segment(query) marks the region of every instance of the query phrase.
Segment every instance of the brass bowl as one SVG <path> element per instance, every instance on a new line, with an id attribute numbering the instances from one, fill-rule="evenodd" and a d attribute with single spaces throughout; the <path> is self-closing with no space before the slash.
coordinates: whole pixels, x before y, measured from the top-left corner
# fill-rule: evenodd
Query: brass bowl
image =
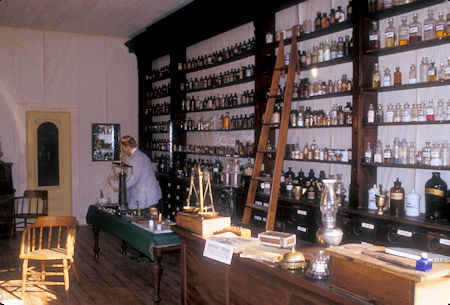
<path id="1" fill-rule="evenodd" d="M 198 214 L 206 218 L 214 218 L 214 217 L 218 216 L 219 213 L 217 212 L 199 212 Z"/>
<path id="2" fill-rule="evenodd" d="M 189 212 L 193 212 L 198 208 L 195 206 L 184 206 L 183 209 L 184 211 Z"/>

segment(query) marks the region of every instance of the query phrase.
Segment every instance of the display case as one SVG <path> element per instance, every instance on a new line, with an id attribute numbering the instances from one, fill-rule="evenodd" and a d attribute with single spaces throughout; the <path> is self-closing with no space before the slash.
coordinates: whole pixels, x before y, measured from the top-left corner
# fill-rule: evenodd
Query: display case
<path id="1" fill-rule="evenodd" d="M 92 126 L 92 161 L 108 161 L 119 160 L 120 156 L 120 124 L 94 123 Z"/>

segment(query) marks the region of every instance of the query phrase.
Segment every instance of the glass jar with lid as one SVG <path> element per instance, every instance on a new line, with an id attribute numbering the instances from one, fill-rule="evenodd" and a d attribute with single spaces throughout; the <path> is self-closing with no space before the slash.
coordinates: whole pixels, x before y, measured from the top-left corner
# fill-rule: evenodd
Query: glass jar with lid
<path id="1" fill-rule="evenodd" d="M 414 13 L 413 14 L 413 20 L 409 25 L 409 43 L 416 43 L 422 41 L 422 25 L 420 21 L 418 21 L 418 13 L 416 12 Z"/>
<path id="2" fill-rule="evenodd" d="M 415 64 L 412 64 L 410 67 L 409 73 L 408 76 L 408 82 L 409 84 L 413 84 L 417 83 L 417 68 Z"/>
<path id="3" fill-rule="evenodd" d="M 378 24 L 378 21 L 374 20 L 373 22 L 372 20 L 371 28 L 369 32 L 369 49 L 376 49 L 380 48 L 380 36 Z"/>
<path id="4" fill-rule="evenodd" d="M 388 26 L 385 29 L 385 40 L 384 40 L 386 49 L 387 48 L 390 47 L 393 47 L 397 45 L 397 38 L 396 29 L 393 24 L 394 23 L 393 18 L 390 18 L 388 22 Z"/>
<path id="5" fill-rule="evenodd" d="M 407 23 L 407 18 L 408 17 L 404 16 L 402 18 L 402 22 L 399 26 L 398 29 L 399 43 L 397 44 L 401 45 L 405 45 L 409 43 L 409 27 Z"/>
<path id="6" fill-rule="evenodd" d="M 446 23 L 444 19 L 444 15 L 443 12 L 440 12 L 437 20 L 435 26 L 435 37 L 440 38 L 444 37 L 446 33 L 445 32 L 446 27 Z"/>
<path id="7" fill-rule="evenodd" d="M 436 21 L 433 17 L 433 10 L 428 10 L 428 18 L 424 20 L 423 25 L 423 36 L 424 40 L 430 40 L 435 38 L 436 37 L 436 33 L 435 29 Z"/>

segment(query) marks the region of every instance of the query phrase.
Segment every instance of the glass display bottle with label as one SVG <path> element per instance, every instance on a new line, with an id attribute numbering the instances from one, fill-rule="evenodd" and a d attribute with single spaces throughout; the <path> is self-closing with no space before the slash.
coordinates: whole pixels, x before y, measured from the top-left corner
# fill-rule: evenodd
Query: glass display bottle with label
<path id="1" fill-rule="evenodd" d="M 371 29 L 369 33 L 369 49 L 376 49 L 380 48 L 380 35 L 378 25 L 378 21 L 374 20 L 372 23 Z"/>
<path id="2" fill-rule="evenodd" d="M 440 12 L 437 20 L 435 26 L 435 37 L 437 38 L 441 38 L 445 36 L 446 35 L 445 31 L 446 27 L 446 23 L 444 19 L 444 15 L 443 12 Z"/>
<path id="3" fill-rule="evenodd" d="M 423 57 L 419 68 L 419 82 L 427 82 L 428 77 L 428 70 L 429 66 L 428 59 L 427 57 Z"/>
<path id="4" fill-rule="evenodd" d="M 432 61 L 429 66 L 427 72 L 427 80 L 428 82 L 432 82 L 437 80 L 437 70 L 435 66 L 435 63 Z"/>
<path id="5" fill-rule="evenodd" d="M 408 17 L 404 16 L 402 18 L 402 23 L 400 24 L 398 28 L 398 32 L 399 40 L 398 45 L 405 45 L 409 43 L 409 27 L 407 23 L 407 18 Z"/>
<path id="6" fill-rule="evenodd" d="M 423 25 L 423 36 L 424 40 L 430 40 L 435 38 L 436 36 L 435 25 L 436 27 L 436 21 L 433 17 L 433 10 L 428 10 L 428 18 L 424 20 Z"/>
<path id="7" fill-rule="evenodd" d="M 418 21 L 418 14 L 416 11 L 413 15 L 413 20 L 409 25 L 409 43 L 416 43 L 422 41 L 422 25 L 420 21 Z"/>
<path id="8" fill-rule="evenodd" d="M 384 72 L 383 79 L 383 87 L 390 86 L 392 85 L 392 80 L 390 70 L 389 68 L 386 68 Z"/>
<path id="9" fill-rule="evenodd" d="M 372 73 L 372 87 L 376 88 L 381 86 L 381 75 L 379 70 L 379 66 L 378 63 L 374 63 L 374 69 Z"/>
<path id="10" fill-rule="evenodd" d="M 426 218 L 432 219 L 434 220 L 438 219 L 442 219 L 446 217 L 447 210 L 446 197 L 447 189 L 447 185 L 444 180 L 440 177 L 440 172 L 433 172 L 431 178 L 425 184 L 425 204 Z"/>
<path id="11" fill-rule="evenodd" d="M 398 67 L 395 67 L 394 78 L 394 85 L 401 85 L 402 83 L 402 73 L 400 71 L 400 67 L 396 66 Z"/>
<path id="12" fill-rule="evenodd" d="M 394 180 L 394 185 L 390 190 L 390 214 L 396 216 L 403 216 L 404 212 L 404 207 L 405 191 L 403 187 L 401 187 L 401 183 L 398 178 L 395 182 Z"/>
<path id="13" fill-rule="evenodd" d="M 397 45 L 397 38 L 396 29 L 393 24 L 394 22 L 392 18 L 390 18 L 388 22 L 388 25 L 385 30 L 385 46 L 386 48 L 391 47 L 393 47 Z"/>

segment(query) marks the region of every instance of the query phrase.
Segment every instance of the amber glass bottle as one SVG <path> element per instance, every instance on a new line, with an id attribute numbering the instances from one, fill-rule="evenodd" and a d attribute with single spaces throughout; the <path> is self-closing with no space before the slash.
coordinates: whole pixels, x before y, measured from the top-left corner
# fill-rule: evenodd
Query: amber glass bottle
<path id="1" fill-rule="evenodd" d="M 404 214 L 404 207 L 405 191 L 403 187 L 401 187 L 401 183 L 397 177 L 397 179 L 394 183 L 394 188 L 393 186 L 390 190 L 390 214 L 392 215 L 399 216 L 403 216 Z"/>
<path id="2" fill-rule="evenodd" d="M 439 172 L 433 172 L 431 178 L 425 184 L 425 206 L 426 218 L 432 219 L 436 219 L 445 218 L 447 211 L 446 201 L 447 185 L 441 177 Z"/>

